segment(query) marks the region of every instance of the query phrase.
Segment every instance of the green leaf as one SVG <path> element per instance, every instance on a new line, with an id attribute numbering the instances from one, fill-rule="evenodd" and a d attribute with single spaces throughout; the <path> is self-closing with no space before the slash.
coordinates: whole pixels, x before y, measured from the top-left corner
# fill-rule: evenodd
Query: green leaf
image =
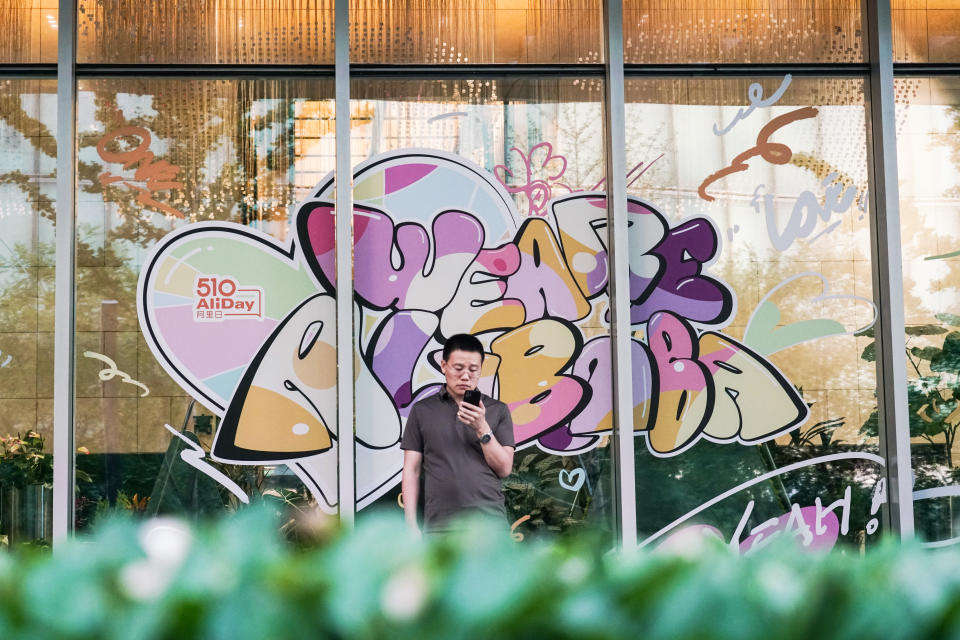
<path id="1" fill-rule="evenodd" d="M 876 361 L 876 342 L 870 342 L 864 349 L 861 355 L 861 358 L 868 362 L 872 362 Z"/>
<path id="2" fill-rule="evenodd" d="M 933 335 L 945 333 L 948 330 L 938 325 L 931 325 L 908 326 L 905 329 L 905 334 L 915 336 L 922 335 Z"/>
<path id="3" fill-rule="evenodd" d="M 941 353 L 931 359 L 930 367 L 932 371 L 941 372 L 956 372 L 960 371 L 960 332 L 951 332 L 946 336 Z"/>
<path id="4" fill-rule="evenodd" d="M 935 317 L 946 324 L 953 326 L 960 326 L 960 316 L 948 313 L 942 313 L 938 314 L 935 314 Z"/>
<path id="5" fill-rule="evenodd" d="M 913 355 L 920 359 L 929 361 L 942 354 L 942 349 L 931 347 L 920 348 L 914 347 L 909 350 Z"/>

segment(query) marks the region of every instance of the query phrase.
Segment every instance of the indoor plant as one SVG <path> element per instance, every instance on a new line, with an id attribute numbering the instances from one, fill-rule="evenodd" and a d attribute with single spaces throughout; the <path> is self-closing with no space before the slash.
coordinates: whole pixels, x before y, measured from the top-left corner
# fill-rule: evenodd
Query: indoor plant
<path id="1" fill-rule="evenodd" d="M 30 541 L 50 540 L 52 532 L 52 488 L 53 470 L 52 455 L 44 452 L 44 438 L 34 430 L 24 435 L 0 437 L 0 535 L 5 536 L 8 544 Z"/>

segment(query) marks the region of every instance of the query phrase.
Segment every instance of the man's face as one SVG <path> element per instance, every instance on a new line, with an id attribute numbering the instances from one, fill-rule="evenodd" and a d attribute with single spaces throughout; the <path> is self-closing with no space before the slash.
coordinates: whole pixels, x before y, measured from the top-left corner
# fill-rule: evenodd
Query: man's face
<path id="1" fill-rule="evenodd" d="M 450 354 L 449 360 L 441 360 L 441 369 L 445 376 L 446 385 L 450 393 L 459 400 L 466 390 L 476 388 L 480 374 L 482 361 L 480 353 L 456 350 Z"/>

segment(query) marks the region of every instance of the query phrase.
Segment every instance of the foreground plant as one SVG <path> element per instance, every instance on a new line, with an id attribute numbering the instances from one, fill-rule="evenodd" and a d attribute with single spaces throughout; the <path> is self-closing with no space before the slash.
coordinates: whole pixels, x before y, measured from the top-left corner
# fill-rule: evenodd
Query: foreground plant
<path id="1" fill-rule="evenodd" d="M 931 552 L 889 542 L 861 556 L 854 554 L 803 555 L 792 545 L 772 546 L 745 558 L 705 539 L 683 552 L 610 553 L 606 541 L 585 538 L 559 543 L 516 543 L 504 532 L 474 522 L 449 537 L 413 541 L 400 520 L 363 519 L 353 532 L 340 531 L 331 520 L 317 520 L 300 525 L 314 540 L 313 546 L 292 545 L 281 540 L 274 517 L 251 508 L 210 528 L 195 529 L 173 519 L 111 523 L 92 537 L 66 544 L 53 555 L 0 555 L 0 638 L 213 638 L 235 639 L 292 638 L 737 638 L 944 638 L 960 636 L 960 558 L 952 552 Z"/>

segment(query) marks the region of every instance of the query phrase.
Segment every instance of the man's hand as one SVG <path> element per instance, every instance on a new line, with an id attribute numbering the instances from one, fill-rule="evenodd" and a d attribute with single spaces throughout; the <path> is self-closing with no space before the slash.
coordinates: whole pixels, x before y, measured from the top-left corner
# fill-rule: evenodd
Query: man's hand
<path id="1" fill-rule="evenodd" d="M 417 507 L 419 496 L 419 481 L 421 472 L 423 455 L 420 451 L 404 450 L 401 485 L 402 497 L 402 504 L 404 511 L 406 523 L 415 536 L 419 539 L 420 535 L 420 529 L 417 522 Z"/>
<path id="2" fill-rule="evenodd" d="M 460 404 L 457 416 L 459 420 L 474 430 L 478 438 L 484 434 L 492 431 L 485 419 L 485 408 L 481 399 L 479 406 L 462 401 Z"/>
<path id="3" fill-rule="evenodd" d="M 485 408 L 481 399 L 479 406 L 461 402 L 457 415 L 458 419 L 474 430 L 478 439 L 488 433 L 494 436 L 485 442 L 481 441 L 481 447 L 485 461 L 499 478 L 504 478 L 512 472 L 514 446 L 505 447 L 499 443 L 485 417 Z"/>

